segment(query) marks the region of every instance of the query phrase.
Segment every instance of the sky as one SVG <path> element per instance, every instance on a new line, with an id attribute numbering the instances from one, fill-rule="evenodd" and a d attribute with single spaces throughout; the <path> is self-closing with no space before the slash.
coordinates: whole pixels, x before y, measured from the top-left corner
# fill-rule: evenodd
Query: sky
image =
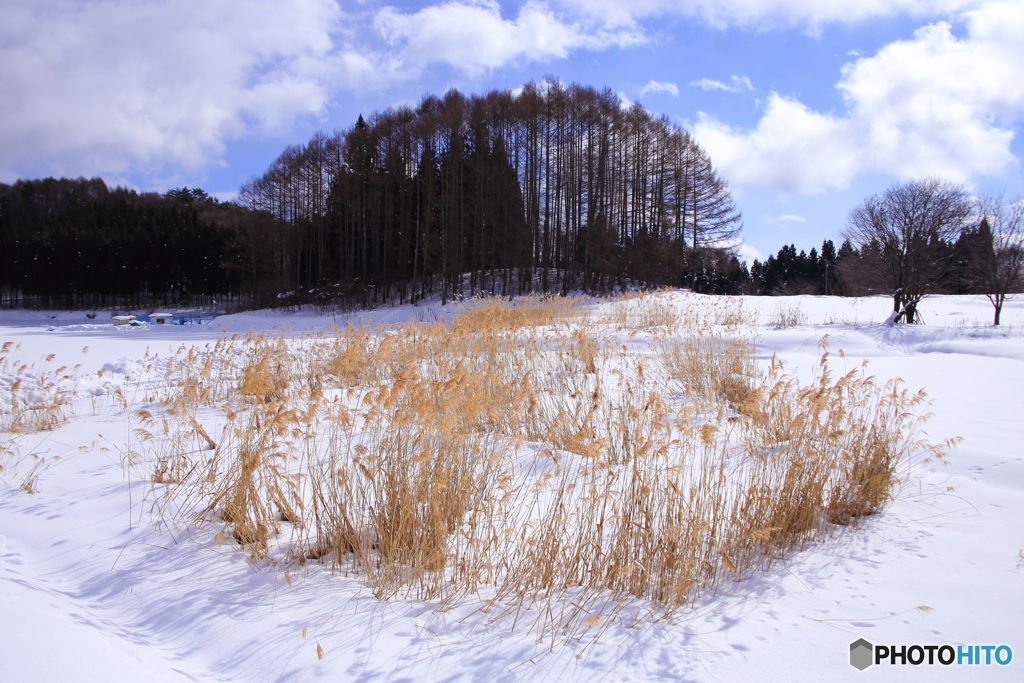
<path id="1" fill-rule="evenodd" d="M 153 192 L 189 185 L 230 200 L 243 182 L 264 172 L 286 146 L 305 143 L 314 132 L 347 129 L 358 117 L 457 88 L 467 94 L 509 89 L 548 77 L 612 90 L 691 131 L 731 186 L 744 223 L 740 253 L 748 261 L 774 253 L 785 243 L 809 250 L 826 239 L 839 240 L 851 207 L 893 184 L 935 175 L 964 185 L 973 192 L 1024 196 L 1022 124 L 1024 120 L 1024 0 L 596 0 L 408 2 L 394 5 L 372 0 L 3 0 L 0 25 L 0 183 L 36 177 L 101 177 L 109 183 Z"/>

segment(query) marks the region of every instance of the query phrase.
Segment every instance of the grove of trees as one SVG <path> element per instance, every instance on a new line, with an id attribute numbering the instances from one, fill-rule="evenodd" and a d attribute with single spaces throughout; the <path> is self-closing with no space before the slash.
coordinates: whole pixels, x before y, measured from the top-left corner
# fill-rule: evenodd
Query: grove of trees
<path id="1" fill-rule="evenodd" d="M 851 211 L 844 235 L 853 249 L 839 269 L 847 288 L 861 294 L 864 289 L 893 296 L 893 311 L 890 322 L 920 323 L 918 305 L 926 295 L 941 293 L 986 294 L 994 306 L 994 325 L 999 325 L 1003 303 L 1009 294 L 1021 291 L 1021 275 L 1024 264 L 1021 202 L 1006 202 L 1000 197 L 972 197 L 964 187 L 934 177 L 896 185 L 866 199 Z"/>
<path id="2" fill-rule="evenodd" d="M 267 293 L 299 288 L 324 290 L 326 284 L 364 303 L 477 293 L 564 292 L 573 289 L 602 290 L 618 282 L 691 286 L 709 291 L 738 293 L 746 273 L 733 254 L 722 249 L 740 231 L 740 219 L 729 190 L 702 149 L 684 129 L 635 105 L 625 108 L 615 93 L 548 80 L 521 89 L 468 97 L 452 89 L 443 98 L 425 97 L 418 107 L 387 110 L 334 135 L 316 134 L 306 145 L 288 148 L 263 175 L 244 185 L 239 201 L 250 210 L 248 267 Z"/>
<path id="3" fill-rule="evenodd" d="M 938 291 L 942 283 L 946 282 L 957 261 L 948 246 L 957 240 L 967 226 L 972 213 L 969 196 L 962 187 L 934 178 L 892 186 L 880 194 L 869 197 L 851 211 L 845 236 L 860 252 L 859 265 L 882 290 L 893 297 L 893 322 L 917 323 L 917 305 L 926 294 Z"/>
<path id="4" fill-rule="evenodd" d="M 994 306 L 993 324 L 999 326 L 1002 307 L 1007 297 L 1022 291 L 1024 271 L 1024 200 L 1008 201 L 1001 196 L 970 196 L 963 187 L 933 178 L 896 185 L 867 199 L 851 211 L 843 242 L 837 251 L 832 240 L 824 240 L 821 249 L 797 252 L 795 245 L 784 245 L 776 255 L 752 262 L 746 293 L 761 295 L 824 294 L 854 296 L 885 294 L 893 297 L 892 322 L 920 322 L 918 305 L 927 294 L 985 294 Z"/>
<path id="5" fill-rule="evenodd" d="M 812 248 L 809 253 L 802 250 L 798 253 L 794 244 L 783 246 L 776 255 L 767 257 L 763 263 L 755 259 L 750 269 L 750 283 L 748 287 L 748 293 L 760 295 L 843 294 L 845 290 L 837 266 L 841 261 L 840 254 L 844 257 L 848 256 L 851 248 L 849 244 L 845 244 L 838 255 L 832 240 L 824 240 L 820 252 L 816 248 Z"/>
<path id="6" fill-rule="evenodd" d="M 983 293 L 988 297 L 994 308 L 994 325 L 999 326 L 1003 305 L 1008 295 L 1021 292 L 1024 281 L 1024 206 L 1024 200 L 1009 202 L 997 195 L 977 199 L 975 214 L 982 217 L 976 227 L 967 229 L 961 236 L 958 265 L 961 278 L 969 292 Z"/>

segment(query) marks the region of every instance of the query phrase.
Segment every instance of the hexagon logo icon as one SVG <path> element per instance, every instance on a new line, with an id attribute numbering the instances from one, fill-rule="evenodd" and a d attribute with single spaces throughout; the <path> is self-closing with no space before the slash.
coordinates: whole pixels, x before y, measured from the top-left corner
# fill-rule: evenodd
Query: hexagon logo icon
<path id="1" fill-rule="evenodd" d="M 850 644 L 850 664 L 859 670 L 863 671 L 873 664 L 873 644 L 862 638 Z"/>

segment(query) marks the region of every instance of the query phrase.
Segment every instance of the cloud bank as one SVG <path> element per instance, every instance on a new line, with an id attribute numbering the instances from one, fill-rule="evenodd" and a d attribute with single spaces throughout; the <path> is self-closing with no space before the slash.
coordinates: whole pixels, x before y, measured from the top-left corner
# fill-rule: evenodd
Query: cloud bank
<path id="1" fill-rule="evenodd" d="M 1024 15 L 1018 2 L 992 2 L 966 13 L 967 37 L 956 39 L 948 22 L 938 22 L 919 29 L 912 38 L 887 45 L 872 56 L 860 58 L 844 66 L 838 85 L 848 107 L 844 115 L 814 112 L 800 102 L 771 92 L 761 119 L 753 130 L 739 130 L 703 114 L 693 131 L 726 176 L 737 187 L 813 192 L 845 187 L 859 174 L 884 173 L 907 179 L 937 174 L 961 182 L 974 176 L 999 173 L 1018 162 L 1009 148 L 1014 137 L 1013 125 L 1024 117 Z"/>
<path id="2" fill-rule="evenodd" d="M 563 0 L 563 4 L 583 14 L 598 18 L 610 25 L 629 25 L 650 17 L 675 16 L 699 20 L 710 26 L 719 28 L 737 26 L 761 30 L 784 28 L 801 28 L 813 31 L 828 23 L 855 23 L 871 19 L 903 15 L 930 17 L 945 15 L 976 4 L 975 0 L 847 0 L 843 2 L 824 2 L 820 0 Z"/>
<path id="3" fill-rule="evenodd" d="M 445 62 L 469 74 L 503 66 L 518 61 L 536 61 L 566 57 L 575 49 L 601 50 L 613 46 L 626 46 L 643 42 L 643 36 L 636 31 L 619 29 L 610 31 L 567 22 L 554 14 L 543 4 L 528 2 L 522 7 L 515 19 L 504 19 L 497 1 L 479 3 L 449 2 L 428 7 L 414 13 L 406 14 L 390 7 L 380 10 L 374 21 L 374 26 L 393 48 L 397 49 L 397 58 L 411 69 L 432 62 Z"/>
<path id="4" fill-rule="evenodd" d="M 222 151 L 225 141 L 253 128 L 272 128 L 302 113 L 319 111 L 329 95 L 323 84 L 328 73 L 357 72 L 366 66 L 333 51 L 331 32 L 345 17 L 331 0 L 250 0 L 244 4 L 227 0 L 192 0 L 76 3 L 40 0 L 7 4 L 0 28 L 0 89 L 5 98 L 0 113 L 0 173 L 9 176 L 16 167 L 45 173 L 114 172 L 127 171 L 132 165 L 196 167 L 211 163 Z"/>

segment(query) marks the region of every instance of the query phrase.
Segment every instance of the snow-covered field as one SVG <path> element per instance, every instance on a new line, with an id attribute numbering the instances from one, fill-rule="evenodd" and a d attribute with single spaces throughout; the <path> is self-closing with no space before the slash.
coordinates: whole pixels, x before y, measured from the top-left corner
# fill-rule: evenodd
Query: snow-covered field
<path id="1" fill-rule="evenodd" d="M 153 357 L 170 357 L 183 345 L 205 346 L 224 334 L 289 326 L 295 331 L 345 323 L 344 317 L 254 312 L 217 318 L 212 325 L 118 329 L 80 313 L 0 311 L 0 344 L 8 342 L 7 367 L 28 363 L 30 373 L 66 368 L 76 395 L 72 420 L 52 430 L 5 437 L 23 460 L 16 471 L 0 472 L 10 485 L 0 485 L 0 681 L 536 681 L 947 680 L 1021 680 L 1024 663 L 1024 524 L 1024 297 L 1007 302 L 999 329 L 991 327 L 992 307 L 984 297 L 932 297 L 921 303 L 925 326 L 884 326 L 891 302 L 884 298 L 746 298 L 742 305 L 757 313 L 758 360 L 766 364 L 773 353 L 808 379 L 819 356 L 818 342 L 827 333 L 838 371 L 869 361 L 868 370 L 882 379 L 901 377 L 911 389 L 924 388 L 934 401 L 926 431 L 931 442 L 962 436 L 943 466 L 917 468 L 889 507 L 743 581 L 729 582 L 717 595 L 663 620 L 615 621 L 595 641 L 555 642 L 492 620 L 485 604 L 469 602 L 441 612 L 418 600 L 379 601 L 356 579 L 331 574 L 316 567 L 290 574 L 252 565 L 237 546 L 167 533 L 155 525 L 146 493 L 149 482 L 133 480 L 122 464 L 133 427 L 118 405 L 118 390 L 130 401 L 139 389 L 133 382 Z M 860 637 L 879 645 L 1008 645 L 1015 656 L 1008 665 L 882 665 L 859 671 L 849 664 L 849 645 Z M 436 305 L 383 310 L 358 315 L 369 322 L 434 321 L 451 313 Z M 20 487 L 36 457 L 43 459 L 32 494 Z"/>

